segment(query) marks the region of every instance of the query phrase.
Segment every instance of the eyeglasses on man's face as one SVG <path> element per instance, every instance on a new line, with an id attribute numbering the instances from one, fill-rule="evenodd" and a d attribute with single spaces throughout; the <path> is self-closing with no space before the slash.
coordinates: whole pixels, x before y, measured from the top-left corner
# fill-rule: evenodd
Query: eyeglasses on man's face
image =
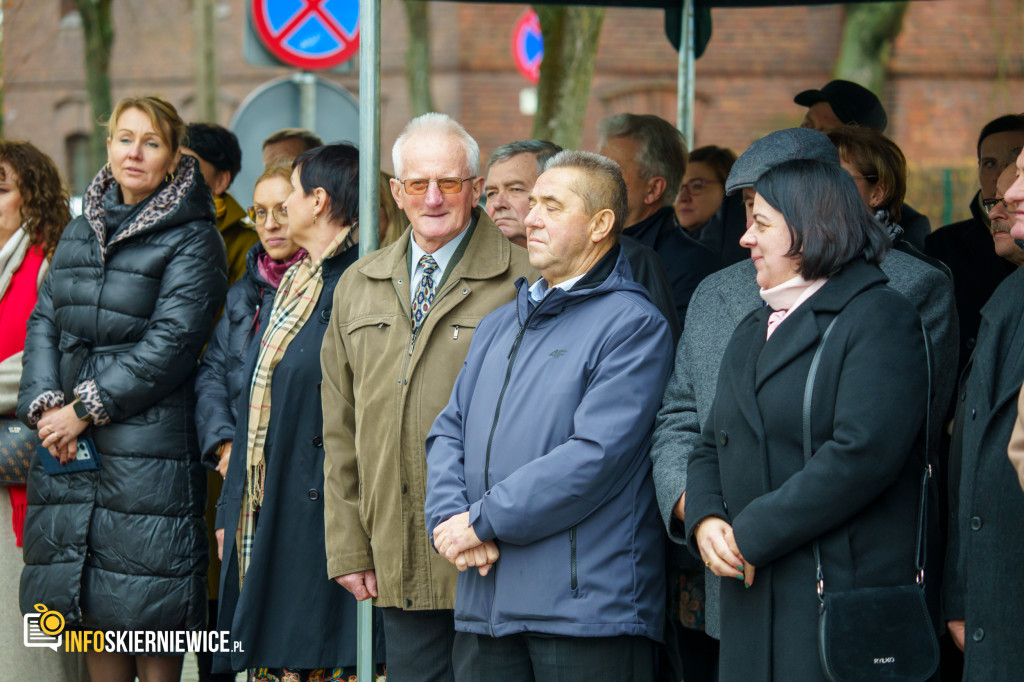
<path id="1" fill-rule="evenodd" d="M 472 177 L 464 178 L 450 177 L 433 180 L 423 178 L 419 179 L 414 179 L 398 180 L 403 186 L 406 193 L 410 195 L 422 195 L 426 193 L 431 183 L 436 184 L 440 192 L 444 194 L 457 194 L 461 192 L 463 188 L 463 183 L 472 180 Z"/>
<path id="2" fill-rule="evenodd" d="M 286 208 L 283 205 L 279 204 L 268 210 L 261 206 L 253 206 L 248 209 L 248 216 L 254 225 L 261 226 L 266 224 L 268 216 L 272 215 L 276 223 L 280 225 L 288 225 L 288 216 Z"/>
<path id="3" fill-rule="evenodd" d="M 1003 198 L 994 198 L 990 199 L 982 199 L 982 205 L 984 206 L 986 213 L 990 213 L 998 206 L 1002 204 L 1005 211 L 1009 213 L 1010 209 Z"/>
<path id="4" fill-rule="evenodd" d="M 711 185 L 722 184 L 720 181 L 712 179 L 698 178 L 694 178 L 681 184 L 680 191 L 684 189 L 692 196 L 697 196 L 701 194 Z"/>

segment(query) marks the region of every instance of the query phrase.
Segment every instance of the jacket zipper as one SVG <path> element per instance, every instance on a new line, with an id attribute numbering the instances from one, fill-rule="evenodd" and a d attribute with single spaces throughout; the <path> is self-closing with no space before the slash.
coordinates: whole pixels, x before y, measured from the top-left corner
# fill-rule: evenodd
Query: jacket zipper
<path id="1" fill-rule="evenodd" d="M 577 526 L 571 527 L 569 536 L 570 540 L 570 563 L 571 589 L 574 593 L 578 588 L 577 565 Z"/>
<path id="2" fill-rule="evenodd" d="M 525 320 L 521 325 L 512 347 L 509 352 L 506 373 L 502 388 L 499 394 L 488 439 L 485 456 L 485 491 L 489 489 L 489 467 L 493 440 L 500 414 L 503 398 L 511 378 L 511 373 L 526 329 L 530 321 L 543 302 L 542 299 L 527 316 Z"/>

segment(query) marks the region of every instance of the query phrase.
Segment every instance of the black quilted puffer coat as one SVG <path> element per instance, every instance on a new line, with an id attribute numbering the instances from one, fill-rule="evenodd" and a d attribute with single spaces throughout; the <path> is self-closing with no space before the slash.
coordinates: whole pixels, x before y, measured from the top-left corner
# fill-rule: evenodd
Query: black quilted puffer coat
<path id="1" fill-rule="evenodd" d="M 100 471 L 47 476 L 36 458 L 30 470 L 20 600 L 22 612 L 31 613 L 37 602 L 63 614 L 68 623 L 98 629 L 133 630 L 199 629 L 205 624 L 207 548 L 204 519 L 207 472 L 201 467 L 194 423 L 194 378 L 198 359 L 227 288 L 225 246 L 214 225 L 214 204 L 194 159 L 182 155 L 175 177 L 133 211 L 116 207 L 129 214 L 118 224 L 110 224 L 117 184 L 108 170 L 101 170 L 85 193 L 82 217 L 74 218 L 63 233 L 28 327 L 18 414 L 28 424 L 39 420 L 41 402 L 86 391 L 101 404 L 109 423 L 89 426 L 82 436 L 93 438 L 103 467 Z"/>

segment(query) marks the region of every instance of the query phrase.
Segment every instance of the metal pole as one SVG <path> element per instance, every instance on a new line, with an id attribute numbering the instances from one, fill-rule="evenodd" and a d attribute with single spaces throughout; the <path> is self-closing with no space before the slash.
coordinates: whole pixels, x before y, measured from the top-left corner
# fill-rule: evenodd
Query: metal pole
<path id="1" fill-rule="evenodd" d="M 682 16 L 680 30 L 677 83 L 677 128 L 683 133 L 688 149 L 692 149 L 694 137 L 693 123 L 695 102 L 695 61 L 694 54 L 695 30 L 694 21 L 693 0 L 683 0 Z"/>
<path id="2" fill-rule="evenodd" d="M 213 0 L 197 0 L 193 7 L 193 16 L 196 68 L 196 120 L 217 123 L 217 82 L 215 26 Z"/>
<path id="3" fill-rule="evenodd" d="M 359 125 L 360 129 L 359 156 L 359 255 L 363 256 L 379 248 L 378 216 L 379 212 L 378 179 L 380 160 L 380 24 L 380 0 L 359 0 L 360 41 L 359 68 Z M 372 602 L 368 599 L 357 604 L 357 678 L 362 682 L 374 682 L 373 619 Z"/>
<path id="4" fill-rule="evenodd" d="M 298 84 L 300 92 L 300 127 L 310 131 L 316 132 L 316 92 L 317 82 L 315 74 L 305 71 L 301 71 L 293 76 L 293 80 Z"/>
<path id="5" fill-rule="evenodd" d="M 379 205 L 378 178 L 380 167 L 380 67 L 381 63 L 380 40 L 380 0 L 360 0 L 360 70 L 359 83 L 360 169 L 360 229 L 359 240 L 360 256 L 379 249 L 378 209 Z"/>

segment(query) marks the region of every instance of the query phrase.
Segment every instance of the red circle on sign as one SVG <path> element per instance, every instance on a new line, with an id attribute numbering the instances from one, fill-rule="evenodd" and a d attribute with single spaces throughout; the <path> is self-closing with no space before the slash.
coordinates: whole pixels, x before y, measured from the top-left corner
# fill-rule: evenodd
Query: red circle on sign
<path id="1" fill-rule="evenodd" d="M 359 49 L 359 35 L 358 26 L 350 37 L 345 29 L 321 6 L 325 0 L 301 0 L 304 7 L 275 32 L 266 13 L 267 5 L 274 0 L 251 0 L 251 13 L 253 25 L 260 40 L 274 56 L 289 65 L 299 68 L 310 70 L 330 69 L 352 58 Z M 312 57 L 302 54 L 285 43 L 299 27 L 311 17 L 315 18 L 338 44 L 338 48 L 321 57 Z"/>
<path id="2" fill-rule="evenodd" d="M 524 11 L 517 20 L 512 31 L 511 44 L 511 50 L 516 67 L 523 76 L 534 83 L 538 82 L 541 63 L 543 58 L 542 35 L 539 18 L 535 11 L 531 9 Z M 540 52 L 530 53 L 528 41 L 532 38 L 541 46 Z"/>

